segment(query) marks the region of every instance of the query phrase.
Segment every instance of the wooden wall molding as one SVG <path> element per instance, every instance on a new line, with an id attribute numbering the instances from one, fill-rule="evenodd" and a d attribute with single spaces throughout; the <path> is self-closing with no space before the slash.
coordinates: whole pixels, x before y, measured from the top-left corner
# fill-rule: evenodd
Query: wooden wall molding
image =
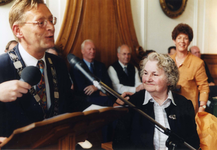
<path id="1" fill-rule="evenodd" d="M 214 78 L 215 84 L 217 84 L 217 54 L 202 54 L 201 57 L 207 64 L 210 72 L 213 78 Z"/>
<path id="2" fill-rule="evenodd" d="M 65 57 L 68 53 L 72 53 L 77 56 L 81 58 L 80 46 L 82 42 L 86 39 L 91 39 L 94 41 L 97 51 L 96 60 L 100 61 L 104 63 L 108 66 L 117 60 L 117 48 L 122 44 L 128 44 L 132 49 L 132 61 L 134 64 L 138 64 L 139 60 L 136 54 L 136 47 L 139 46 L 134 27 L 132 16 L 130 0 L 68 0 L 62 25 L 59 35 L 56 41 L 56 45 L 63 51 Z"/>

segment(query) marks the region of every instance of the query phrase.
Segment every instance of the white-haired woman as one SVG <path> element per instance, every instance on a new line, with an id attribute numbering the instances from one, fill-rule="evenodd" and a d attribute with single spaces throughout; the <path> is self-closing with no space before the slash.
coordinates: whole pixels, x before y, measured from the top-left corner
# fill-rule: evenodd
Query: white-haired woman
<path id="1" fill-rule="evenodd" d="M 189 144 L 196 148 L 199 148 L 199 138 L 196 129 L 195 117 L 194 108 L 191 101 L 182 96 L 172 92 L 171 90 L 176 87 L 176 83 L 178 82 L 179 78 L 179 74 L 178 69 L 175 63 L 169 56 L 165 54 L 151 53 L 147 58 L 143 60 L 141 67 L 141 71 L 142 81 L 144 85 L 145 90 L 136 93 L 129 98 L 130 102 L 153 118 L 158 122 L 165 127 L 169 129 L 181 137 Z M 133 109 L 129 109 L 129 113 L 124 117 L 119 120 L 116 127 L 114 139 L 113 144 L 113 149 L 158 149 L 160 150 L 167 149 L 166 145 L 166 141 L 168 137 L 161 132 L 146 118 L 137 112 Z M 179 148 L 185 148 L 185 146 L 178 145 Z"/>

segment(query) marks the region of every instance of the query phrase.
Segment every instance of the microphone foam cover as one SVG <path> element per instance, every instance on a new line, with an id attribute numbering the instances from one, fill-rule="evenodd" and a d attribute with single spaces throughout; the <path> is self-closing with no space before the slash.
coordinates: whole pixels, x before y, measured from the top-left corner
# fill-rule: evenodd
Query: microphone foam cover
<path id="1" fill-rule="evenodd" d="M 75 63 L 79 63 L 82 61 L 80 59 L 73 54 L 69 53 L 67 56 L 68 61 L 71 66 L 71 67 L 75 68 L 73 67 L 77 64 Z"/>
<path id="2" fill-rule="evenodd" d="M 22 79 L 25 83 L 26 82 L 32 86 L 38 84 L 41 79 L 41 73 L 39 69 L 40 68 L 38 68 L 34 66 L 30 66 L 26 67 L 22 70 L 21 75 L 21 81 Z"/>

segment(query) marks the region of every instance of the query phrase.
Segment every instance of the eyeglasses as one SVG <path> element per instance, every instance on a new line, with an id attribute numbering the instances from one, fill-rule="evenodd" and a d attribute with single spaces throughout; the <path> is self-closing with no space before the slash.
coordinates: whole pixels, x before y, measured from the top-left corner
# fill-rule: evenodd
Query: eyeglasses
<path id="1" fill-rule="evenodd" d="M 46 27 L 48 22 L 48 21 L 52 24 L 55 25 L 57 21 L 57 18 L 55 17 L 53 17 L 52 20 L 50 20 L 44 19 L 46 20 L 40 21 L 36 21 L 28 22 L 24 22 L 22 23 L 28 24 L 32 24 L 37 25 L 42 28 Z"/>

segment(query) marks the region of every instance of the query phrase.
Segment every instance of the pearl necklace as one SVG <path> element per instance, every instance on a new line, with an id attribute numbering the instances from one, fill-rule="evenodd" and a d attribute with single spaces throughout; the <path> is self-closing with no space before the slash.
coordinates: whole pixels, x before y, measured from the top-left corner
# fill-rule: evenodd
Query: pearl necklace
<path id="1" fill-rule="evenodd" d="M 176 63 L 179 68 L 183 63 L 185 59 L 182 61 L 181 62 L 181 63 L 177 61 L 177 58 L 175 56 Z"/>

